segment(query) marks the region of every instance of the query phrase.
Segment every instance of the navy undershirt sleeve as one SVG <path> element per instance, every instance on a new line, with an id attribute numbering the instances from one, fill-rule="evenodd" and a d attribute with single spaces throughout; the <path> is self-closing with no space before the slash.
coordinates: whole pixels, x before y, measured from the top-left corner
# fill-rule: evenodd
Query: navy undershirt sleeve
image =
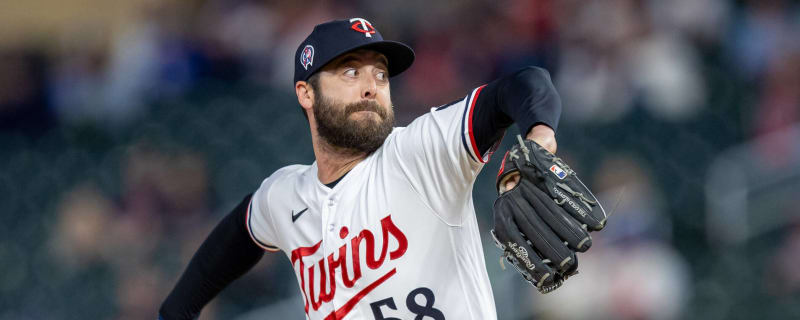
<path id="1" fill-rule="evenodd" d="M 169 320 L 176 319 L 195 319 L 205 305 L 229 284 L 247 272 L 262 258 L 264 251 L 249 238 L 249 234 L 245 226 L 247 209 L 252 194 L 245 197 L 242 202 L 219 223 L 200 247 L 191 260 L 188 266 L 175 286 L 161 306 L 159 312 L 159 319 Z"/>
<path id="2" fill-rule="evenodd" d="M 526 135 L 532 127 L 538 124 L 544 124 L 556 131 L 561 111 L 561 101 L 548 72 L 544 69 L 536 67 L 526 67 L 510 75 L 498 79 L 488 84 L 479 92 L 474 109 L 472 121 L 474 138 L 480 154 L 484 154 L 494 146 L 502 137 L 506 128 L 510 127 L 512 123 L 516 123 L 522 135 Z"/>

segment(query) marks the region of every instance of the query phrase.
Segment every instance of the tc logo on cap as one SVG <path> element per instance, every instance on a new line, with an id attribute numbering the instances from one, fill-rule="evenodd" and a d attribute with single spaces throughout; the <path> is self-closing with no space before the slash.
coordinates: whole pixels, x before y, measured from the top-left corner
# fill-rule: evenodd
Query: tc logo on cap
<path id="1" fill-rule="evenodd" d="M 373 37 L 370 35 L 376 32 L 374 28 L 371 23 L 366 20 L 362 18 L 353 18 L 348 21 L 352 23 L 351 28 L 354 30 L 365 34 L 365 37 Z"/>
<path id="2" fill-rule="evenodd" d="M 314 50 L 313 46 L 309 45 L 306 45 L 302 52 L 300 56 L 300 62 L 302 66 L 303 66 L 305 70 L 308 70 L 308 67 L 312 65 L 313 62 Z"/>

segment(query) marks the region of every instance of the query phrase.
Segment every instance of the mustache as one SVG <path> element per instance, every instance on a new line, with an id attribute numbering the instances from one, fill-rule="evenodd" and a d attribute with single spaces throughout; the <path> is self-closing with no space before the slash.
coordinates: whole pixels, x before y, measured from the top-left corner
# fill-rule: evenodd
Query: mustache
<path id="1" fill-rule="evenodd" d="M 370 111 L 378 113 L 380 117 L 385 119 L 387 115 L 386 110 L 379 105 L 376 101 L 368 100 L 362 100 L 362 101 L 351 103 L 345 106 L 345 115 L 349 116 L 351 114 L 356 112 L 365 111 Z"/>

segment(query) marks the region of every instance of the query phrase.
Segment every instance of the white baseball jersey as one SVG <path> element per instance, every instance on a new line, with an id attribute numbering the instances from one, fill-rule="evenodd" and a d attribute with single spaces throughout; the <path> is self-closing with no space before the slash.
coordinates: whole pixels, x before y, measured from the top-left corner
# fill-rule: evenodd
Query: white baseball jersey
<path id="1" fill-rule="evenodd" d="M 309 319 L 413 319 L 419 315 L 432 319 L 496 319 L 495 305 L 484 261 L 482 247 L 472 199 L 472 184 L 491 153 L 478 155 L 472 128 L 472 110 L 482 86 L 460 101 L 433 109 L 404 128 L 395 128 L 380 148 L 358 164 L 331 189 L 319 182 L 316 164 L 286 166 L 265 179 L 252 198 L 247 219 L 248 228 L 254 241 L 265 250 L 284 250 L 293 265 Z"/>

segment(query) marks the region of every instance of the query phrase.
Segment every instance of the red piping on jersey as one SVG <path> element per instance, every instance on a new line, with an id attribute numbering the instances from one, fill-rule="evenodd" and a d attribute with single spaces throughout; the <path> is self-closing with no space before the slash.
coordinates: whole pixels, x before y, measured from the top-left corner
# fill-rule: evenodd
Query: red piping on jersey
<path id="1" fill-rule="evenodd" d="M 310 302 L 307 294 L 305 294 L 305 278 L 303 273 L 304 269 L 302 261 L 302 257 L 310 255 L 316 252 L 319 248 L 321 246 L 322 240 L 321 240 L 314 245 L 310 247 L 301 247 L 291 251 L 291 260 L 293 267 L 296 261 L 300 261 L 300 282 L 301 288 L 304 293 L 305 307 L 305 312 L 308 313 L 309 305 Z M 313 278 L 309 280 L 313 282 Z"/>
<path id="2" fill-rule="evenodd" d="M 322 240 L 309 247 L 299 247 L 291 251 L 291 262 L 297 273 L 304 298 L 306 315 L 309 311 L 309 306 L 318 311 L 322 304 L 332 301 L 336 292 L 336 275 L 340 274 L 345 287 L 350 288 L 354 287 L 361 276 L 362 263 L 359 252 L 360 244 L 365 242 L 366 250 L 366 267 L 377 271 L 385 262 L 401 258 L 408 249 L 408 240 L 406 236 L 391 220 L 391 215 L 388 215 L 381 220 L 381 227 L 382 243 L 379 256 L 376 250 L 375 237 L 370 229 L 364 229 L 349 241 L 345 241 L 338 251 L 338 258 L 334 258 L 334 252 L 320 259 L 318 263 L 311 263 L 306 269 L 306 261 L 302 258 L 313 256 L 320 248 Z M 369 285 L 355 296 L 349 299 L 354 305 L 376 286 L 382 283 L 396 271 L 392 271 Z M 334 318 L 344 317 L 351 308 L 346 306 L 340 310 L 331 314 Z M 347 254 L 348 248 L 352 255 L 352 264 L 353 276 L 349 277 Z M 389 244 L 392 237 L 398 243 L 397 248 L 390 252 Z M 314 276 L 317 270 L 320 274 L 319 281 Z M 319 288 L 319 295 L 317 293 L 315 288 Z"/>
<path id="3" fill-rule="evenodd" d="M 335 311 L 330 313 L 327 317 L 323 318 L 326 320 L 333 320 L 342 319 L 354 308 L 357 303 L 378 286 L 394 275 L 396 272 L 396 268 L 393 268 L 392 270 L 360 291 L 352 298 L 347 301 L 342 307 Z"/>
<path id="4" fill-rule="evenodd" d="M 483 159 L 482 155 L 480 155 L 474 136 L 473 131 L 473 113 L 476 102 L 481 91 L 486 85 L 485 84 L 477 88 L 469 107 L 468 122 L 468 131 L 471 143 L 474 153 L 478 159 L 482 163 L 486 163 L 487 161 Z"/>

